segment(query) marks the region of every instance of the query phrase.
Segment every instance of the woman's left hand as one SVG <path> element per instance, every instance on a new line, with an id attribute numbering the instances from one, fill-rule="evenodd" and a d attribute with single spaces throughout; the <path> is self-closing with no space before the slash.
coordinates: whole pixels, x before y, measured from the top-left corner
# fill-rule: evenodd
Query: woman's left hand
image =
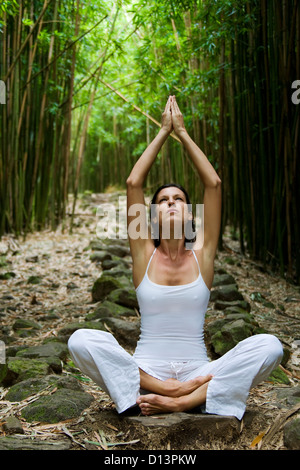
<path id="1" fill-rule="evenodd" d="M 186 131 L 182 114 L 177 103 L 175 96 L 172 96 L 171 105 L 172 121 L 174 130 L 179 137 L 181 133 Z"/>

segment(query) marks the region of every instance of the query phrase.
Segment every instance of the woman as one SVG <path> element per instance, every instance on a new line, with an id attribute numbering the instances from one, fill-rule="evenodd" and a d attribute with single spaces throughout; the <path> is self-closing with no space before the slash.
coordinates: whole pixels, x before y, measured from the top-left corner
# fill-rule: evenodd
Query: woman
<path id="1" fill-rule="evenodd" d="M 110 333 L 92 330 L 77 330 L 69 339 L 69 348 L 75 363 L 110 395 L 120 413 L 137 404 L 144 415 L 166 412 L 187 411 L 199 406 L 207 413 L 236 416 L 239 420 L 243 417 L 250 388 L 266 378 L 279 363 L 282 356 L 282 346 L 275 336 L 264 334 L 249 337 L 216 361 L 209 361 L 204 343 L 203 325 L 214 275 L 214 263 L 220 228 L 221 200 L 221 181 L 208 159 L 189 136 L 185 128 L 183 118 L 174 96 L 170 96 L 162 116 L 162 126 L 157 135 L 134 166 L 127 180 L 128 232 L 133 265 L 133 279 L 141 314 L 141 334 L 133 357 L 123 350 Z M 192 236 L 186 236 L 185 228 L 193 222 L 187 193 L 180 185 L 171 184 L 162 186 L 156 192 L 152 201 L 153 207 L 151 221 L 156 233 L 153 237 L 147 223 L 147 215 L 143 191 L 143 184 L 160 149 L 172 131 L 175 131 L 191 158 L 204 186 L 204 231 Z M 136 233 L 137 219 L 140 231 Z"/>

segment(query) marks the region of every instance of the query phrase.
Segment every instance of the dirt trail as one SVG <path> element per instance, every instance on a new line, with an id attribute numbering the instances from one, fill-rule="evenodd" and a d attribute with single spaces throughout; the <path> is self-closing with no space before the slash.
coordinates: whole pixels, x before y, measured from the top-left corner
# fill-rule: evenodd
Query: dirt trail
<path id="1" fill-rule="evenodd" d="M 115 202 L 119 194 L 88 195 L 79 202 L 72 235 L 59 229 L 54 233 L 50 231 L 36 232 L 28 235 L 25 242 L 6 235 L 0 243 L 0 251 L 4 252 L 7 265 L 1 271 L 15 273 L 9 279 L 0 281 L 1 310 L 0 315 L 2 334 L 6 332 L 9 345 L 38 345 L 46 338 L 55 337 L 65 324 L 84 317 L 94 309 L 91 300 L 91 287 L 101 272 L 99 266 L 90 260 L 90 252 L 87 248 L 91 240 L 97 239 L 96 226 L 99 221 L 95 215 L 95 210 L 100 203 Z M 248 402 L 247 415 L 242 423 L 239 436 L 230 443 L 220 439 L 208 442 L 193 439 L 190 445 L 187 436 L 183 440 L 178 435 L 164 442 L 165 448 L 174 449 L 180 445 L 185 449 L 249 449 L 254 439 L 262 433 L 266 433 L 281 415 L 285 422 L 292 418 L 284 416 L 284 412 L 291 407 L 286 405 L 286 397 L 280 399 L 280 392 L 299 386 L 300 360 L 299 354 L 300 298 L 299 287 L 289 284 L 277 275 L 272 274 L 239 253 L 238 244 L 227 234 L 224 238 L 225 250 L 217 255 L 216 266 L 224 268 L 228 273 L 233 275 L 243 296 L 251 305 L 251 312 L 262 327 L 279 338 L 291 354 L 285 367 L 290 377 L 290 385 L 276 385 L 265 382 L 251 391 Z M 162 441 L 159 430 L 154 433 L 150 442 L 147 429 L 137 426 L 125 419 L 119 419 L 109 398 L 89 380 L 83 385 L 97 400 L 79 419 L 53 425 L 23 423 L 25 435 L 35 435 L 41 438 L 64 438 L 71 441 L 71 448 L 146 449 L 160 448 Z M 42 327 L 34 336 L 20 337 L 13 335 L 12 326 L 18 317 L 38 321 Z M 264 441 L 265 437 L 258 437 L 254 448 L 284 449 L 283 428 L 279 426 L 270 442 Z M 272 308 L 253 299 L 254 292 L 260 292 L 268 301 L 274 303 Z M 30 276 L 38 276 L 42 281 L 38 284 L 28 283 Z M 5 396 L 5 390 L 0 388 L 0 396 Z M 117 447 L 110 446 L 111 442 L 119 443 Z"/>

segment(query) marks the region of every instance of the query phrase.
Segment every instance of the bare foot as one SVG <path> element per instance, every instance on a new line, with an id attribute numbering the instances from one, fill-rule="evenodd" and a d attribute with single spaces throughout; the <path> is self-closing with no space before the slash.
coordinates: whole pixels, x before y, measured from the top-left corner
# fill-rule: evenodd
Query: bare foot
<path id="1" fill-rule="evenodd" d="M 170 397 L 153 394 L 142 395 L 137 399 L 137 403 L 139 406 L 143 415 L 150 415 L 160 413 L 178 412 L 185 411 L 189 410 L 204 403 L 206 400 L 206 394 L 208 385 L 208 381 L 202 385 L 189 394 L 178 397 Z"/>
<path id="2" fill-rule="evenodd" d="M 141 411 L 143 415 L 150 415 L 159 413 L 163 413 L 180 411 L 179 407 L 178 398 L 169 397 L 153 394 L 141 395 L 137 400 L 137 403 L 140 407 Z"/>

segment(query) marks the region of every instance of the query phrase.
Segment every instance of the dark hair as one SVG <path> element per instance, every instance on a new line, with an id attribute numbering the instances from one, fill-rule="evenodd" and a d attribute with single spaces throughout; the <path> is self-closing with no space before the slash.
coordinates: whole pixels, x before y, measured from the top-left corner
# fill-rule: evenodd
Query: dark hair
<path id="1" fill-rule="evenodd" d="M 181 185 L 174 183 L 168 183 L 159 187 L 155 192 L 152 198 L 150 208 L 150 212 L 151 234 L 158 233 L 158 222 L 156 223 L 153 222 L 153 217 L 151 217 L 151 209 L 156 202 L 157 196 L 159 192 L 165 188 L 171 187 L 175 187 L 181 190 L 185 194 L 186 202 L 188 206 L 188 211 L 192 214 L 192 207 L 189 196 L 186 190 Z M 188 243 L 190 244 L 196 242 L 195 230 L 195 226 L 194 215 L 191 221 L 188 222 L 186 227 L 188 231 L 191 235 L 191 238 L 185 237 L 185 247 Z M 159 233 L 157 238 L 153 236 L 155 247 L 159 246 L 160 242 L 160 238 Z"/>

